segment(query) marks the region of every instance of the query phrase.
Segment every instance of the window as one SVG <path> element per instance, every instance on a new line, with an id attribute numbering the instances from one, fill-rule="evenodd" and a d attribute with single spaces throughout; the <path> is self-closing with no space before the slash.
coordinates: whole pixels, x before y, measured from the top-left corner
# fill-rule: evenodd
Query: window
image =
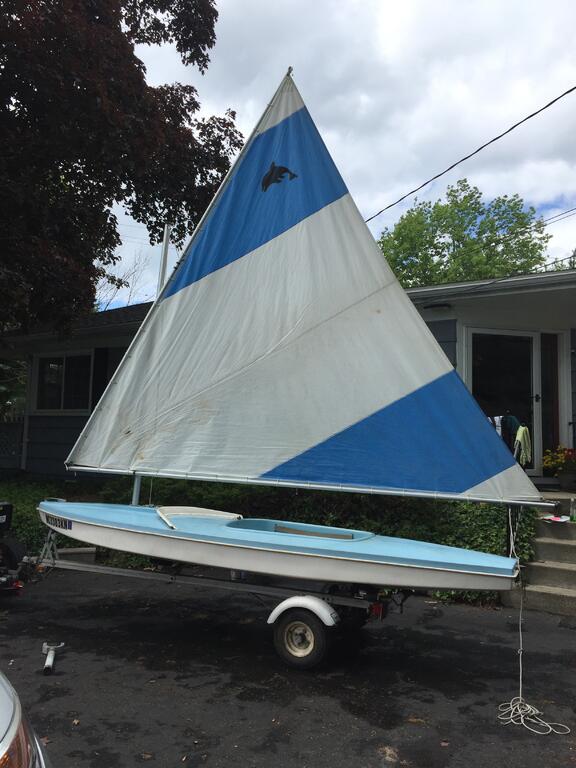
<path id="1" fill-rule="evenodd" d="M 38 371 L 37 408 L 41 410 L 88 410 L 90 398 L 90 383 L 91 359 L 90 355 L 70 355 L 38 358 Z"/>

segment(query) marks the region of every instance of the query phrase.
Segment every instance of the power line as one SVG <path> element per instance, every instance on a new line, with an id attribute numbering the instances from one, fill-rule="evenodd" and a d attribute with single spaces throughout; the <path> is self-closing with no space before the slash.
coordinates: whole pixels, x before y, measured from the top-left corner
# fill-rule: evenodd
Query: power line
<path id="1" fill-rule="evenodd" d="M 145 224 L 132 223 L 118 222 L 118 226 L 120 227 L 124 227 L 142 229 L 146 229 L 147 231 L 147 228 Z"/>
<path id="2" fill-rule="evenodd" d="M 467 250 L 471 253 L 481 252 L 485 247 L 496 247 L 500 245 L 505 244 L 517 238 L 529 233 L 532 228 L 540 222 L 534 222 L 520 229 L 516 232 L 505 235 L 498 240 L 479 242 Z M 576 207 L 562 212 L 542 221 L 543 226 L 547 227 L 576 215 Z"/>
<path id="3" fill-rule="evenodd" d="M 521 277 L 529 275 L 545 274 L 546 273 L 554 272 L 556 270 L 547 270 L 545 269 L 540 272 L 522 273 L 514 273 L 510 275 L 483 281 L 480 285 L 474 285 L 459 290 L 458 295 L 474 293 L 485 289 L 493 285 L 510 279 L 516 277 Z M 568 256 L 561 259 L 554 260 L 551 264 L 558 264 L 574 258 L 573 256 Z M 426 288 L 437 287 L 444 284 L 439 283 L 434 286 L 417 286 L 419 287 Z"/>
<path id="4" fill-rule="evenodd" d="M 487 147 L 505 136 L 521 125 L 550 107 L 558 101 L 576 90 L 576 85 L 569 89 L 552 100 L 539 109 L 517 122 L 506 130 L 485 143 L 472 152 L 450 165 L 449 167 L 435 175 L 398 199 L 365 220 L 365 224 L 369 222 L 385 211 L 395 206 L 410 196 L 414 194 L 433 181 L 446 174 L 457 166 L 480 152 Z"/>
<path id="5" fill-rule="evenodd" d="M 544 223 L 548 222 L 551 223 L 556 223 L 572 216 L 576 212 L 576 208 L 572 208 L 548 219 L 543 219 Z"/>
<path id="6" fill-rule="evenodd" d="M 574 260 L 576 258 L 574 255 L 570 255 L 559 259 L 555 259 L 545 266 L 547 266 L 562 263 L 566 261 Z M 543 271 L 551 271 L 546 269 Z"/>
<path id="7" fill-rule="evenodd" d="M 502 245 L 526 234 L 539 222 L 534 222 L 520 229 L 516 232 L 505 235 L 497 240 L 478 242 L 467 249 L 467 253 L 481 253 L 485 248 L 495 247 Z M 538 272 L 526 273 L 515 273 L 498 278 L 488 279 L 480 285 L 475 285 L 461 291 L 463 293 L 472 293 L 513 277 L 526 274 L 539 274 Z M 546 227 L 572 217 L 576 215 L 576 206 L 561 212 L 541 221 L 541 223 Z M 550 264 L 558 264 L 574 258 L 570 255 L 561 259 L 553 260 Z M 414 287 L 425 288 L 435 286 L 412 286 Z M 544 269 L 543 271 L 552 271 Z"/>
<path id="8" fill-rule="evenodd" d="M 489 279 L 485 279 L 480 285 L 472 285 L 459 291 L 459 294 L 468 294 L 483 290 L 493 285 L 510 279 L 516 277 L 534 274 L 542 274 L 555 271 L 545 268 L 550 266 L 575 259 L 573 254 L 559 259 L 555 259 L 545 265 L 543 271 L 526 273 L 525 272 L 515 273 L 501 277 Z M 569 218 L 576 215 L 576 209 L 569 209 L 570 213 L 566 211 L 570 215 L 566 215 L 562 218 Z M 433 286 L 414 286 L 414 288 L 426 288 L 435 287 L 444 284 L 440 283 Z M 472 252 L 481 250 L 481 245 L 476 248 L 470 249 Z M 503 242 L 506 239 L 510 239 L 514 236 L 509 236 L 499 242 Z M 550 224 L 558 223 L 555 221 L 549 221 Z M 488 245 L 496 245 L 499 243 L 492 243 Z M 552 220 L 557 217 L 551 217 Z M 561 216 L 561 213 L 556 216 Z"/>
<path id="9" fill-rule="evenodd" d="M 566 210 L 542 220 L 533 222 L 520 228 L 515 232 L 502 235 L 502 237 L 492 240 L 477 241 L 467 249 L 468 253 L 480 252 L 485 248 L 491 248 L 499 246 L 524 235 L 530 233 L 533 228 L 540 224 L 547 227 L 576 215 L 576 207 Z"/>

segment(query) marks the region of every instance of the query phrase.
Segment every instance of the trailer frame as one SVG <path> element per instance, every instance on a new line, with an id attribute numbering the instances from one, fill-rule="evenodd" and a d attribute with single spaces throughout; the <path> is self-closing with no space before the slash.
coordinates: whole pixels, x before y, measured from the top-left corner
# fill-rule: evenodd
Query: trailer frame
<path id="1" fill-rule="evenodd" d="M 25 557 L 23 563 L 46 575 L 55 569 L 122 577 L 195 587 L 205 587 L 281 599 L 274 607 L 266 620 L 274 629 L 274 643 L 277 653 L 290 667 L 313 668 L 325 660 L 336 628 L 359 628 L 370 618 L 384 619 L 391 604 L 402 610 L 403 604 L 412 592 L 398 591 L 390 593 L 376 587 L 343 583 L 329 583 L 281 578 L 276 580 L 270 575 L 211 568 L 205 570 L 218 572 L 216 577 L 199 572 L 202 567 L 183 563 L 173 563 L 173 571 L 132 569 L 68 560 L 62 557 L 57 547 L 57 533 L 50 528 L 39 557 Z M 196 569 L 194 573 L 185 572 Z"/>

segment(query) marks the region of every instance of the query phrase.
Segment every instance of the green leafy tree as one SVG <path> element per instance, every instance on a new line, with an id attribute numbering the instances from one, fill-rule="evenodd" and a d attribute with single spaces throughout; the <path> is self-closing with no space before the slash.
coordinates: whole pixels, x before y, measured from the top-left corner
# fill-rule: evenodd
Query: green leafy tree
<path id="1" fill-rule="evenodd" d="M 500 277 L 531 272 L 545 264 L 546 246 L 551 236 L 546 233 L 542 219 L 537 217 L 533 207 L 525 208 L 523 201 L 518 195 L 498 197 L 488 203 L 484 202 L 480 190 L 463 179 L 447 189 L 445 202 L 418 202 L 402 216 L 394 227 L 383 231 L 379 243 L 384 255 L 403 286 L 408 287 Z"/>
<path id="2" fill-rule="evenodd" d="M 173 223 L 173 240 L 180 243 L 197 223 L 241 144 L 241 136 L 234 126 L 234 113 L 199 119 L 200 105 L 195 87 L 176 83 L 152 88 L 146 81 L 146 70 L 134 51 L 136 45 L 174 44 L 184 63 L 205 72 L 215 40 L 216 7 L 211 0 L 0 0 L 0 329 L 46 324 L 64 326 L 77 314 L 93 309 L 96 286 L 118 259 L 117 248 L 121 241 L 112 206 L 119 204 L 149 229 L 152 242 L 160 241 L 165 221 Z"/>
<path id="3" fill-rule="evenodd" d="M 576 247 L 568 257 L 553 261 L 550 268 L 554 271 L 559 271 L 572 270 L 576 269 Z"/>

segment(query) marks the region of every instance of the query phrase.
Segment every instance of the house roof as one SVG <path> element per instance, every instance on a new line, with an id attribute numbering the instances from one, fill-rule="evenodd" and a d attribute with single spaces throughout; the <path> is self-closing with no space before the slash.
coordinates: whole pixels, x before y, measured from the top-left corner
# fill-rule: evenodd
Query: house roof
<path id="1" fill-rule="evenodd" d="M 131 327 L 137 328 L 143 321 L 152 305 L 152 301 L 88 314 L 76 319 L 72 324 L 68 335 L 76 336 L 95 331 L 100 331 L 109 329 L 120 330 L 131 330 Z M 42 330 L 36 329 L 26 334 L 21 332 L 4 334 L 3 338 L 7 341 L 16 341 L 20 339 L 34 339 L 46 337 L 55 337 L 59 335 L 58 331 L 47 328 Z"/>
<path id="2" fill-rule="evenodd" d="M 73 330 L 87 329 L 92 328 L 114 327 L 135 324 L 139 324 L 143 321 L 152 305 L 152 302 L 141 303 L 94 313 L 84 316 L 73 323 Z"/>
<path id="3" fill-rule="evenodd" d="M 89 314 L 76 319 L 65 336 L 52 329 L 35 330 L 29 333 L 6 333 L 0 337 L 0 358 L 18 358 L 24 353 L 35 352 L 45 348 L 45 345 L 51 345 L 64 343 L 69 346 L 77 347 L 82 344 L 90 344 L 92 339 L 115 339 L 116 343 L 127 345 L 143 321 L 152 305 L 152 301 Z"/>
<path id="4" fill-rule="evenodd" d="M 445 299 L 484 297 L 494 295 L 502 295 L 508 293 L 521 293 L 568 289 L 576 287 L 576 270 L 567 270 L 556 272 L 547 272 L 514 276 L 510 277 L 426 286 L 408 289 L 407 293 L 415 304 L 420 304 L 425 301 L 441 301 Z"/>

